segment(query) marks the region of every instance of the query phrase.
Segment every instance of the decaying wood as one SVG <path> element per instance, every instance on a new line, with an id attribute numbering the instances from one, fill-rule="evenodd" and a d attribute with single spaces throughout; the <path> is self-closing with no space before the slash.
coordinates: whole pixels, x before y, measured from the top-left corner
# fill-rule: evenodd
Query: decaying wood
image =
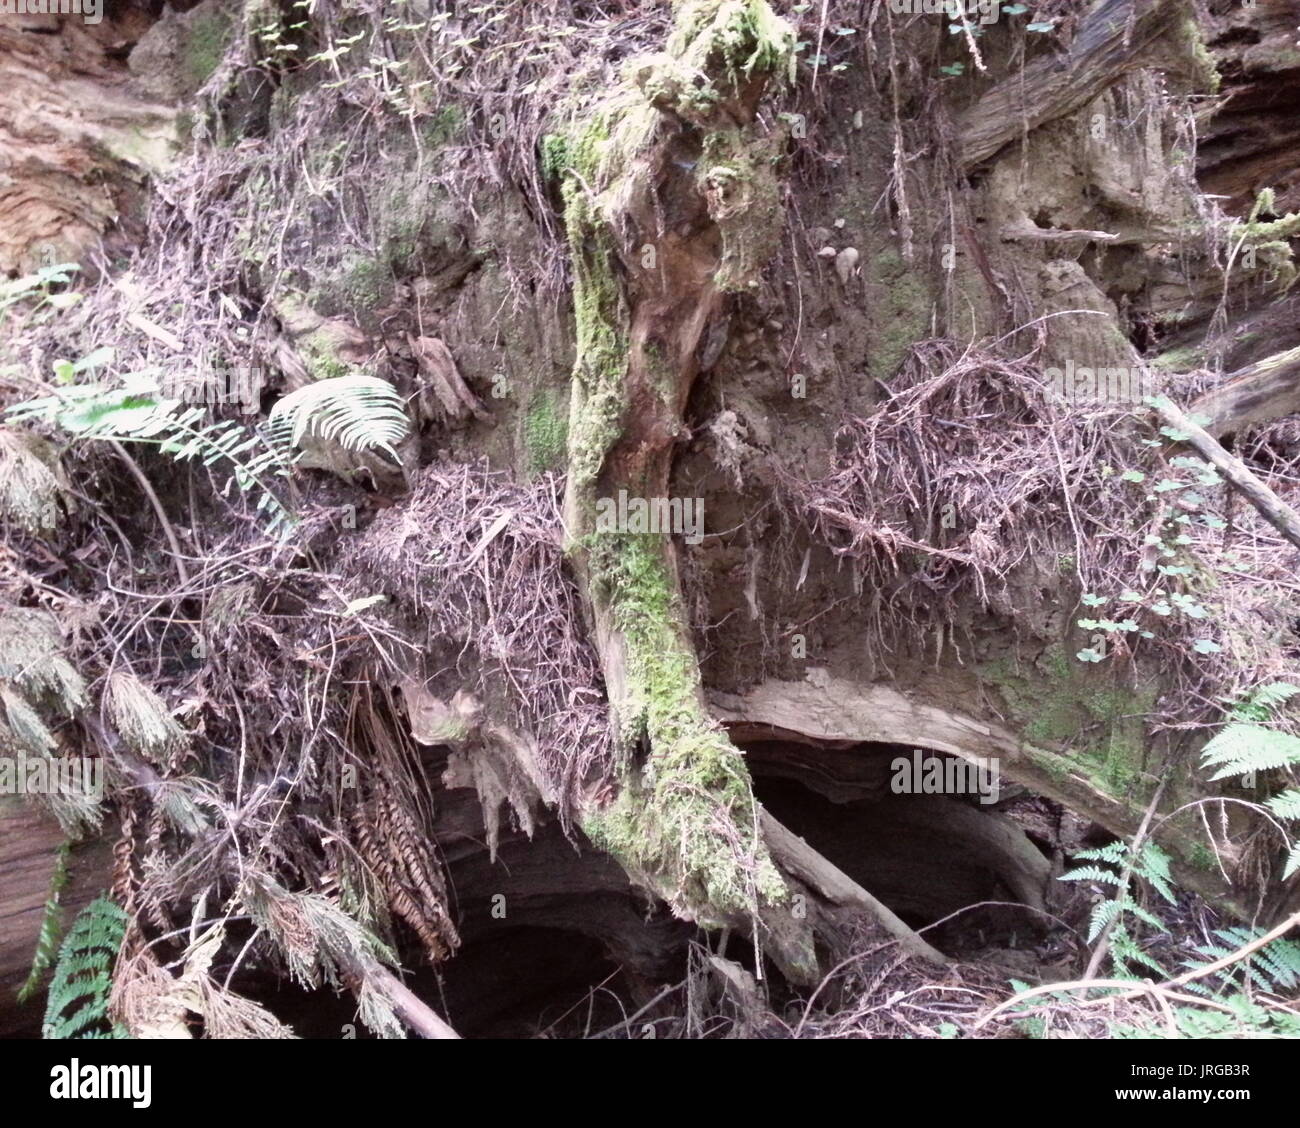
<path id="1" fill-rule="evenodd" d="M 813 682 L 764 681 L 743 694 L 709 693 L 713 714 L 726 724 L 737 742 L 778 739 L 895 744 L 947 753 L 974 762 L 995 759 L 1004 777 L 1080 813 L 1121 837 L 1130 838 L 1140 823 L 1145 804 L 1141 800 L 1113 795 L 1101 789 L 1067 757 L 1051 749 L 1030 746 L 1002 725 L 917 700 L 887 685 L 864 685 L 821 673 Z M 1190 868 L 1180 874 L 1185 884 L 1232 905 L 1233 895 L 1214 875 Z M 1176 839 L 1184 832 L 1168 823 L 1163 833 Z M 1194 836 L 1189 835 L 1184 844 L 1189 851 Z"/>
<path id="2" fill-rule="evenodd" d="M 443 411 L 453 420 L 460 420 L 471 416 L 482 421 L 491 421 L 491 416 L 464 381 L 447 346 L 441 339 L 427 336 L 416 337 L 408 334 L 408 343 Z"/>
<path id="3" fill-rule="evenodd" d="M 1211 434 L 1194 422 L 1180 409 L 1165 397 L 1159 397 L 1155 404 L 1155 411 L 1169 426 L 1184 436 L 1184 440 L 1217 469 L 1258 511 L 1271 524 L 1294 545 L 1300 548 L 1300 515 L 1284 502 L 1239 459 L 1227 452 Z"/>
<path id="4" fill-rule="evenodd" d="M 27 272 L 42 265 L 81 260 L 115 222 L 127 197 L 135 180 L 165 171 L 178 145 L 175 110 L 138 96 L 123 67 L 112 62 L 106 45 L 79 24 L 62 20 L 55 35 L 35 33 L 12 24 L 10 15 L 0 29 L 0 275 Z"/>
<path id="5" fill-rule="evenodd" d="M 1228 381 L 1201 396 L 1190 405 L 1187 414 L 1193 417 L 1205 417 L 1211 421 L 1205 425 L 1205 432 L 1217 440 L 1234 433 L 1248 425 L 1271 421 L 1300 411 L 1300 346 L 1277 353 L 1230 374 Z"/>
<path id="6" fill-rule="evenodd" d="M 968 170 L 993 156 L 1000 148 L 1031 130 L 1081 109 L 1128 72 L 1151 63 L 1152 45 L 1169 31 L 1184 14 L 1172 0 L 1104 0 L 1086 18 L 1066 55 L 1041 58 L 992 88 L 958 119 L 956 134 L 960 140 L 962 167 Z"/>
<path id="7" fill-rule="evenodd" d="M 15 994 L 28 975 L 32 963 L 58 849 L 66 837 L 52 815 L 33 803 L 16 796 L 0 796 L 0 1036 L 11 1033 L 19 1023 L 38 1023 L 40 1006 L 35 1002 L 20 1010 L 15 1004 Z M 75 848 L 69 866 L 70 882 L 60 899 L 66 924 L 107 885 L 111 857 L 107 839 Z"/>

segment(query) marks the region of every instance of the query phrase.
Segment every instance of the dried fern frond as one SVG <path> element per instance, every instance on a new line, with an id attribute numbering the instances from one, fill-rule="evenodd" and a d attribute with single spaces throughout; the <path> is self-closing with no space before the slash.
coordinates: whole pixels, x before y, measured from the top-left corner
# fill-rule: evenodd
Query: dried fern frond
<path id="1" fill-rule="evenodd" d="M 74 840 L 99 830 L 103 820 L 102 793 L 92 791 L 84 787 L 58 789 L 40 797 L 56 819 L 64 833 Z"/>
<path id="2" fill-rule="evenodd" d="M 51 445 L 35 434 L 0 426 L 0 520 L 9 521 L 31 534 L 46 533 L 56 528 L 62 511 L 68 503 L 56 456 Z"/>
<path id="3" fill-rule="evenodd" d="M 165 703 L 154 691 L 133 674 L 119 671 L 109 675 L 104 694 L 105 705 L 111 722 L 128 747 L 158 767 L 171 767 L 183 756 L 189 745 L 188 735 L 172 716 Z"/>
<path id="4" fill-rule="evenodd" d="M 290 892 L 271 876 L 263 873 L 248 873 L 241 889 L 241 899 L 255 923 L 264 928 L 284 955 L 291 976 L 305 987 L 314 988 L 326 984 L 339 989 L 351 972 L 384 963 L 395 966 L 398 958 L 378 938 L 322 895 L 308 892 Z"/>
<path id="5" fill-rule="evenodd" d="M 170 823 L 179 831 L 192 837 L 202 833 L 210 828 L 212 822 L 204 812 L 204 806 L 218 812 L 222 808 L 217 785 L 196 775 L 159 780 L 152 788 L 151 792 L 154 803 Z"/>
<path id="6" fill-rule="evenodd" d="M 19 748 L 33 756 L 49 755 L 58 746 L 55 738 L 39 714 L 23 696 L 8 686 L 0 684 L 0 701 L 7 724 L 6 743 L 12 740 Z"/>
<path id="7" fill-rule="evenodd" d="M 0 681 L 8 681 L 26 696 L 33 698 L 47 698 L 64 713 L 70 715 L 85 704 L 85 682 L 63 655 L 64 640 L 57 621 L 51 614 L 38 608 L 0 607 Z"/>
<path id="8" fill-rule="evenodd" d="M 357 996 L 358 1015 L 364 1025 L 382 1039 L 403 1039 L 407 1036 L 405 1027 L 396 1014 L 390 1001 L 373 987 L 368 981 L 363 981 Z"/>
<path id="9" fill-rule="evenodd" d="M 113 1010 L 133 1036 L 142 1039 L 178 1039 L 192 1037 L 187 1015 L 192 1014 L 203 1020 L 203 1037 L 210 1039 L 292 1039 L 296 1034 L 261 1005 L 227 989 L 211 976 L 211 966 L 226 939 L 225 927 L 218 923 L 197 939 L 185 953 L 183 971 L 174 979 L 146 948 L 122 963 L 113 992 Z"/>

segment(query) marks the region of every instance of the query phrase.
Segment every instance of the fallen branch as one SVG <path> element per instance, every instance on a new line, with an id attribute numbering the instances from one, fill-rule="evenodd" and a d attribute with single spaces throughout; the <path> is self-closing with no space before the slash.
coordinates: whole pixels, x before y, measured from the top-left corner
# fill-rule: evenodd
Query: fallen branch
<path id="1" fill-rule="evenodd" d="M 818 893 L 836 905 L 862 908 L 911 954 L 942 966 L 950 963 L 947 957 L 931 946 L 886 906 L 765 810 L 759 815 L 763 836 L 771 856 L 778 866 L 803 881 Z"/>
<path id="2" fill-rule="evenodd" d="M 442 1040 L 460 1040 L 460 1035 L 396 977 L 386 969 L 377 965 L 362 967 L 354 964 L 350 978 L 355 981 L 350 984 L 355 994 L 359 994 L 363 983 L 384 996 L 392 1005 L 396 1014 L 416 1033 L 425 1039 Z"/>
<path id="3" fill-rule="evenodd" d="M 1161 396 L 1154 401 L 1154 409 L 1162 420 L 1183 436 L 1182 440 L 1195 449 L 1223 475 L 1260 513 L 1272 525 L 1296 547 L 1300 547 L 1300 515 L 1287 505 L 1240 460 L 1227 452 L 1213 436 L 1193 421 L 1166 397 Z"/>

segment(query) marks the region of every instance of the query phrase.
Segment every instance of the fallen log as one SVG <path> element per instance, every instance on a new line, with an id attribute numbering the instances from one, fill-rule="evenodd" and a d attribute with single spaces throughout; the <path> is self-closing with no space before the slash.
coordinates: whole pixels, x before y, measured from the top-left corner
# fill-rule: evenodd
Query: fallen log
<path id="1" fill-rule="evenodd" d="M 1180 5 L 1163 0 L 1105 0 L 1086 16 L 1077 36 L 1065 55 L 1040 58 L 992 88 L 958 118 L 956 134 L 961 140 L 961 165 L 965 172 L 996 154 L 1000 148 L 1032 130 L 1081 109 L 1127 73 L 1152 63 L 1152 46 L 1185 16 Z"/>
<path id="2" fill-rule="evenodd" d="M 892 936 L 911 954 L 940 965 L 949 964 L 949 960 L 929 944 L 874 896 L 764 810 L 760 815 L 760 823 L 765 841 L 773 859 L 780 867 L 805 883 L 815 892 L 834 904 L 862 909 Z"/>
<path id="3" fill-rule="evenodd" d="M 1300 347 L 1295 347 L 1269 356 L 1231 374 L 1227 382 L 1203 394 L 1189 406 L 1188 415 L 1209 418 L 1205 432 L 1218 440 L 1230 435 L 1249 425 L 1271 421 L 1300 411 Z"/>

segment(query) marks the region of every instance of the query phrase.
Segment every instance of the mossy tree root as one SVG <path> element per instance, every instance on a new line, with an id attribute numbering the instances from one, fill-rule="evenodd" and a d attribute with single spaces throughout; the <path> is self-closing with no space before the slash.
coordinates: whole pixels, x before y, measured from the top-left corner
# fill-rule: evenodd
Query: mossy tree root
<path id="1" fill-rule="evenodd" d="M 696 371 L 696 349 L 725 292 L 752 288 L 782 229 L 774 162 L 778 141 L 754 125 L 758 104 L 770 82 L 787 75 L 794 46 L 793 31 L 761 0 L 688 0 L 677 5 L 675 29 L 665 52 L 630 63 L 623 84 L 546 143 L 547 170 L 561 177 L 575 281 L 577 357 L 573 379 L 566 506 L 570 556 L 584 591 L 624 754 L 620 793 L 612 803 L 588 809 L 583 824 L 589 835 L 684 916 L 709 923 L 758 919 L 760 907 L 785 901 L 788 891 L 763 842 L 745 762 L 707 710 L 681 592 L 675 548 L 670 536 L 597 531 L 596 502 L 625 489 L 630 497 L 667 498 L 673 450 Z"/>

